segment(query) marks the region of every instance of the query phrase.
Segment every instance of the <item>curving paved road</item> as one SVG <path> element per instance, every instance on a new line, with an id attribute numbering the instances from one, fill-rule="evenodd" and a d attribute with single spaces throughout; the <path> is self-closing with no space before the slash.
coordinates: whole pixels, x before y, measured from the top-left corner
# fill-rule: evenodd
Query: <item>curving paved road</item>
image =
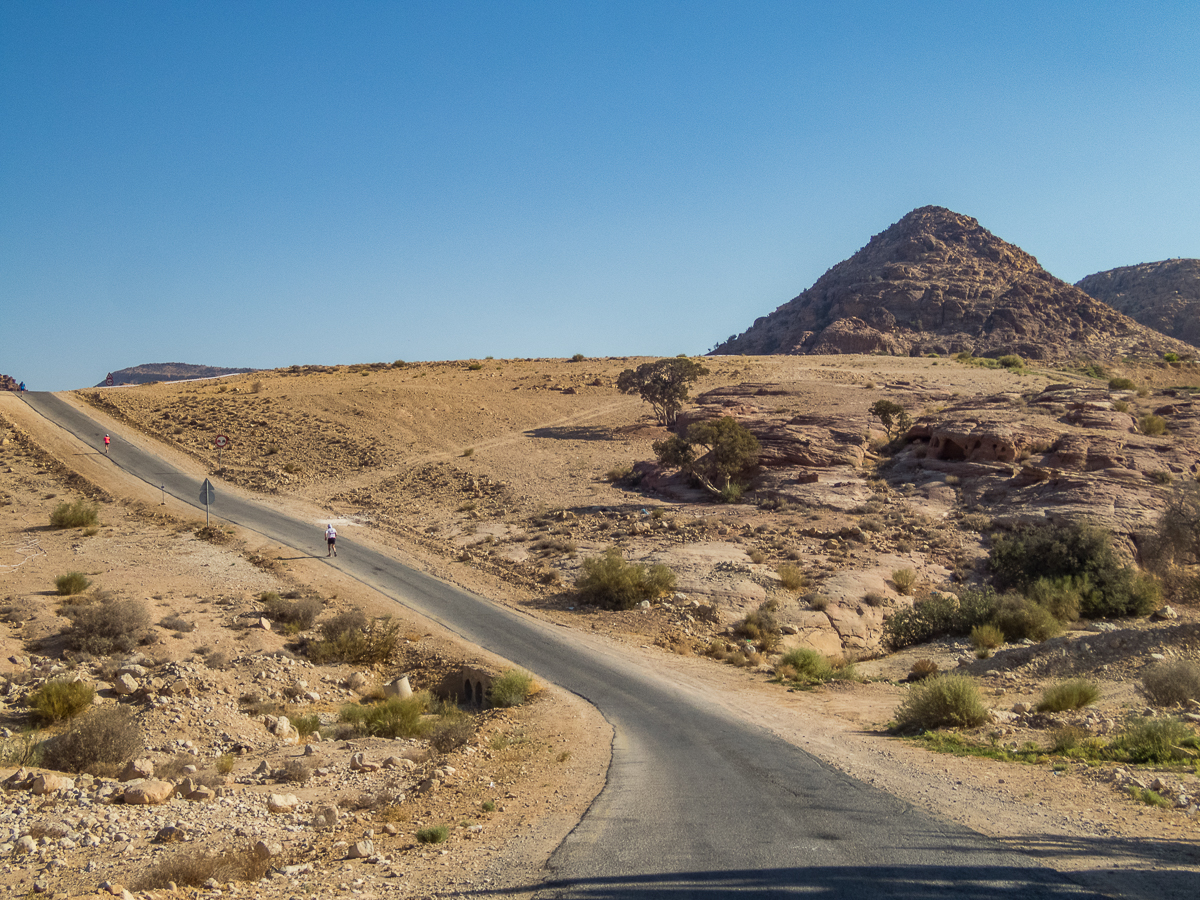
<path id="1" fill-rule="evenodd" d="M 338 536 L 342 555 L 329 563 L 474 642 L 583 697 L 598 707 L 615 729 L 613 756 L 607 784 L 577 827 L 553 854 L 545 881 L 524 887 L 545 898 L 712 898 L 751 892 L 757 897 L 888 898 L 1094 897 L 1098 895 L 971 831 L 932 816 L 837 771 L 769 733 L 736 720 L 705 704 L 703 698 L 652 674 L 623 667 L 619 656 L 573 643 L 565 632 L 405 567 L 386 556 Z M 320 536 L 314 526 L 220 491 L 213 509 L 220 517 L 302 551 L 313 552 Z M 122 443 L 112 458 L 113 464 L 198 507 L 200 483 L 148 453 Z M 29 406 L 94 447 L 104 431 L 96 422 L 50 393 L 25 393 Z"/>

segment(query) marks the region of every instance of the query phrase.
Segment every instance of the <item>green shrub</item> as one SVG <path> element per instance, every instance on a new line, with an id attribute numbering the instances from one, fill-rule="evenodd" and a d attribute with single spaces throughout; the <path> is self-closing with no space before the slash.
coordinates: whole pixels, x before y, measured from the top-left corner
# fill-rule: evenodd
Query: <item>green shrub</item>
<path id="1" fill-rule="evenodd" d="M 735 627 L 735 633 L 748 640 L 755 642 L 761 649 L 769 651 L 773 649 L 778 645 L 780 637 L 779 626 L 774 614 L 778 608 L 778 602 L 773 600 L 766 600 L 754 610 L 748 613 Z"/>
<path id="2" fill-rule="evenodd" d="M 320 715 L 314 714 L 299 715 L 290 718 L 290 722 L 294 726 L 301 737 L 307 737 L 320 731 Z"/>
<path id="3" fill-rule="evenodd" d="M 43 759 L 46 767 L 60 771 L 89 773 L 112 778 L 143 750 L 143 732 L 128 707 L 114 705 L 96 709 L 74 721 L 67 731 L 45 743 L 43 750 Z"/>
<path id="4" fill-rule="evenodd" d="M 584 559 L 581 566 L 582 573 L 575 585 L 583 602 L 609 609 L 633 609 L 643 600 L 653 599 L 672 590 L 675 584 L 675 574 L 659 563 L 649 567 L 626 562 L 618 548 L 612 547 L 601 556 Z"/>
<path id="5" fill-rule="evenodd" d="M 1002 631 L 1007 641 L 1016 642 L 1028 639 L 1039 642 L 1062 633 L 1061 623 L 1045 608 L 1019 594 L 1010 592 L 1001 597 L 999 606 L 993 617 L 993 624 Z"/>
<path id="6" fill-rule="evenodd" d="M 896 715 L 897 730 L 902 732 L 928 730 L 944 727 L 974 727 L 982 724 L 988 720 L 988 713 L 982 702 L 978 689 L 973 680 L 965 676 L 953 675 L 938 675 L 921 681 L 911 686 Z"/>
<path id="7" fill-rule="evenodd" d="M 29 695 L 27 702 L 33 711 L 35 720 L 43 724 L 53 723 L 76 717 L 85 711 L 92 705 L 95 695 L 94 689 L 90 685 L 77 681 L 54 680 L 46 683 Z"/>
<path id="8" fill-rule="evenodd" d="M 97 504 L 82 499 L 71 503 L 65 502 L 58 504 L 51 514 L 50 519 L 51 526 L 58 529 L 67 528 L 92 526 L 99 525 Z"/>
<path id="9" fill-rule="evenodd" d="M 1193 700 L 1200 700 L 1200 667 L 1197 663 L 1185 660 L 1165 660 L 1155 664 L 1142 675 L 1142 686 L 1146 694 L 1158 705 L 1168 706 Z"/>
<path id="10" fill-rule="evenodd" d="M 795 648 L 782 655 L 779 664 L 780 669 L 789 668 L 796 673 L 788 680 L 794 680 L 806 682 L 824 682 L 832 679 L 834 669 L 829 660 L 822 654 L 810 648 Z"/>
<path id="11" fill-rule="evenodd" d="M 975 626 L 970 633 L 970 641 L 977 651 L 982 650 L 993 650 L 1004 644 L 1004 632 L 994 624 L 989 623 Z"/>
<path id="12" fill-rule="evenodd" d="M 1168 763 L 1195 755 L 1189 752 L 1200 746 L 1195 733 L 1184 723 L 1176 719 L 1163 719 L 1143 718 L 1134 721 L 1125 728 L 1112 743 L 1111 748 L 1123 758 L 1133 763 L 1142 764 Z"/>
<path id="13" fill-rule="evenodd" d="M 469 363 L 468 370 L 473 371 L 477 371 L 483 369 L 483 364 L 477 361 Z"/>
<path id="14" fill-rule="evenodd" d="M 782 586 L 790 591 L 797 592 L 803 589 L 806 585 L 806 577 L 802 569 L 798 566 L 787 564 L 783 564 L 777 567 L 777 572 Z"/>
<path id="15" fill-rule="evenodd" d="M 428 726 L 422 717 L 429 708 L 432 701 L 428 692 L 419 692 L 405 698 L 390 698 L 383 702 L 371 705 L 347 704 L 339 710 L 339 720 L 365 735 L 394 739 L 398 737 L 413 738 L 422 736 Z"/>
<path id="16" fill-rule="evenodd" d="M 576 353 L 570 358 L 569 362 L 581 362 L 586 359 L 585 355 L 581 353 Z"/>
<path id="17" fill-rule="evenodd" d="M 56 577 L 55 582 L 56 591 L 59 596 L 73 596 L 81 593 L 89 587 L 91 583 L 90 579 L 82 572 L 72 571 Z"/>
<path id="18" fill-rule="evenodd" d="M 1025 591 L 1028 599 L 1047 610 L 1055 619 L 1064 624 L 1077 621 L 1084 601 L 1084 595 L 1092 589 L 1089 580 L 1085 576 L 1078 578 L 1038 579 Z"/>
<path id="19" fill-rule="evenodd" d="M 892 576 L 893 583 L 899 593 L 903 595 L 909 595 L 917 580 L 916 572 L 911 568 L 905 568 L 893 571 Z"/>
<path id="20" fill-rule="evenodd" d="M 1159 598 L 1157 584 L 1128 565 L 1122 564 L 1113 548 L 1111 536 L 1107 531 L 1084 523 L 1027 527 L 996 538 L 991 551 L 989 562 L 998 587 L 1028 590 L 1042 578 L 1055 582 L 1064 579 L 1076 579 L 1071 585 L 1080 592 L 1080 613 L 1088 618 L 1146 614 L 1156 608 Z"/>
<path id="21" fill-rule="evenodd" d="M 958 595 L 934 593 L 906 608 L 898 609 L 884 621 L 885 641 L 890 649 L 897 650 L 916 644 L 923 643 L 943 635 L 966 635 L 975 627 L 990 621 L 999 605 L 999 599 L 992 589 L 977 590 L 961 590 Z"/>
<path id="22" fill-rule="evenodd" d="M 488 700 L 494 707 L 514 707 L 526 701 L 534 693 L 535 687 L 534 679 L 529 673 L 516 669 L 508 669 L 502 673 L 499 678 L 494 679 L 488 693 Z"/>
<path id="23" fill-rule="evenodd" d="M 871 417 L 878 419 L 888 435 L 889 441 L 901 436 L 911 427 L 911 418 L 903 406 L 893 401 L 882 399 L 872 404 L 868 411 Z"/>
<path id="24" fill-rule="evenodd" d="M 129 652 L 150 637 L 151 621 L 148 609 L 142 601 L 131 599 L 102 598 L 88 603 L 63 607 L 62 614 L 71 620 L 71 625 L 63 634 L 68 649 L 97 656 L 106 656 L 116 652 Z"/>
<path id="25" fill-rule="evenodd" d="M 1133 380 L 1126 377 L 1114 377 L 1110 379 L 1108 386 L 1110 390 L 1134 390 L 1138 387 Z"/>
<path id="26" fill-rule="evenodd" d="M 1151 436 L 1161 435 L 1167 431 L 1167 422 L 1163 417 L 1152 414 L 1148 414 L 1139 418 L 1138 423 L 1139 429 L 1143 434 Z"/>
<path id="27" fill-rule="evenodd" d="M 384 663 L 391 657 L 400 637 L 400 625 L 392 622 L 388 616 L 369 620 L 361 610 L 353 609 L 339 614 L 320 626 L 318 639 L 302 641 L 298 647 L 315 663 L 324 664 L 337 662 L 355 665 L 368 665 Z"/>
<path id="28" fill-rule="evenodd" d="M 449 838 L 449 828 L 445 825 L 438 826 L 432 826 L 420 829 L 416 833 L 416 838 L 419 843 L 428 844 L 436 844 L 444 842 Z"/>
<path id="29" fill-rule="evenodd" d="M 1172 806 L 1172 802 L 1155 791 L 1148 788 L 1144 788 L 1131 784 L 1125 787 L 1126 792 L 1134 799 L 1149 806 L 1163 808 L 1167 808 Z"/>
<path id="30" fill-rule="evenodd" d="M 1084 707 L 1093 703 L 1100 697 L 1099 687 L 1086 679 L 1072 679 L 1046 688 L 1036 708 L 1038 712 L 1060 712 Z"/>
<path id="31" fill-rule="evenodd" d="M 996 359 L 1000 366 L 1010 369 L 1023 369 L 1025 365 L 1023 358 L 1018 355 L 1005 355 Z"/>
<path id="32" fill-rule="evenodd" d="M 259 599 L 263 606 L 267 618 L 283 624 L 293 626 L 296 630 L 301 631 L 311 628 L 325 606 L 318 597 L 304 597 L 292 599 L 281 598 L 278 593 L 269 591 L 261 594 Z"/>

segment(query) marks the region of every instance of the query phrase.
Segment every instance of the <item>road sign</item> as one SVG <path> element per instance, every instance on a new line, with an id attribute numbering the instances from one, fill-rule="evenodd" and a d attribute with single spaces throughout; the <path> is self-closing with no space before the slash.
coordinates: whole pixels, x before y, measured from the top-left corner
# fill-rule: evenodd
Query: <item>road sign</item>
<path id="1" fill-rule="evenodd" d="M 114 382 L 112 373 L 109 373 L 106 378 L 106 382 L 105 382 L 107 386 L 113 386 Z"/>
<path id="2" fill-rule="evenodd" d="M 209 505 L 215 502 L 215 489 L 210 480 L 205 479 L 200 491 L 200 502 Z"/>
<path id="3" fill-rule="evenodd" d="M 214 438 L 214 443 L 217 449 L 223 449 L 229 444 L 229 439 L 224 435 L 219 435 Z"/>

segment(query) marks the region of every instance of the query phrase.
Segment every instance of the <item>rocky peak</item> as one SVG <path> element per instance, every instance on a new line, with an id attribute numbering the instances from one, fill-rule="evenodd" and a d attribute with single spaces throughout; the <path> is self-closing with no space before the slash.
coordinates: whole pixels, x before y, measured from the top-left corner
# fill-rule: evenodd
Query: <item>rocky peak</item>
<path id="1" fill-rule="evenodd" d="M 1191 344 L 1200 346 L 1200 260 L 1179 258 L 1116 268 L 1090 275 L 1077 282 L 1077 287 L 1144 325 Z"/>
<path id="2" fill-rule="evenodd" d="M 809 289 L 753 324 L 750 329 L 716 347 L 714 354 L 754 354 L 883 353 L 909 355 L 969 352 L 982 357 L 1016 353 L 1028 359 L 1065 360 L 1084 356 L 1102 358 L 1142 353 L 1195 352 L 1193 348 L 1148 329 L 1044 270 L 1033 256 L 987 231 L 974 219 L 940 207 L 918 208 L 872 239 L 862 250 L 830 269 Z"/>

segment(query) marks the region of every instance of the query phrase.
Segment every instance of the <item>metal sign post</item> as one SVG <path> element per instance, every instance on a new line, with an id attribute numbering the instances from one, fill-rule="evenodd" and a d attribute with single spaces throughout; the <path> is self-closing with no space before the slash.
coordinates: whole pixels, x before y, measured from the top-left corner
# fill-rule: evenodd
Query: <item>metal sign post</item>
<path id="1" fill-rule="evenodd" d="M 217 435 L 214 440 L 214 444 L 218 452 L 218 470 L 223 472 L 223 468 L 221 460 L 222 456 L 222 451 L 229 445 L 229 440 L 227 436 L 223 435 Z"/>
<path id="2" fill-rule="evenodd" d="M 209 505 L 215 501 L 215 490 L 210 481 L 206 478 L 201 488 L 199 501 L 205 504 L 206 512 L 206 527 L 209 527 Z"/>

